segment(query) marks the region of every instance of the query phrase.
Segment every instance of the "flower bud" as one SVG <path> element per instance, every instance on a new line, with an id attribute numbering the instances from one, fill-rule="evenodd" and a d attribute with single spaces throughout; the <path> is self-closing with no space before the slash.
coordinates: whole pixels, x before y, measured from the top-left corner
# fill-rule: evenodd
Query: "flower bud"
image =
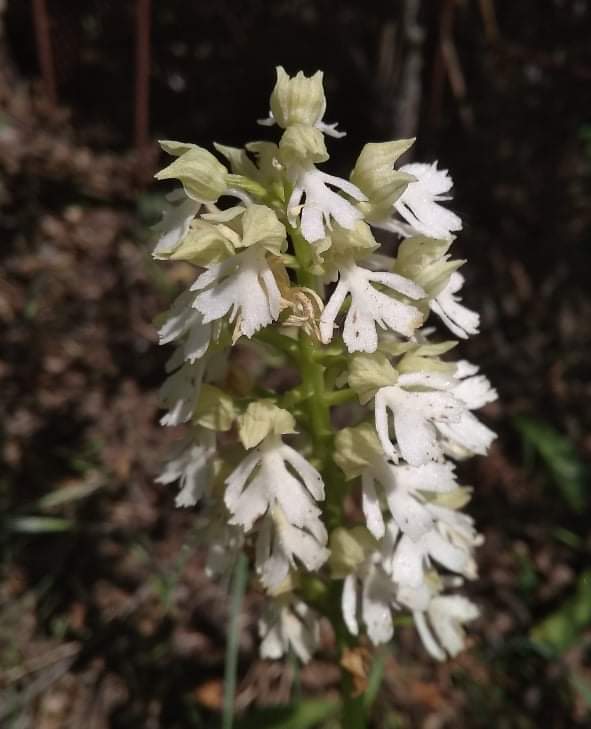
<path id="1" fill-rule="evenodd" d="M 352 356 L 349 366 L 348 385 L 356 391 L 362 404 L 368 402 L 378 389 L 396 384 L 398 377 L 397 371 L 390 363 L 386 356 L 380 352 L 370 353 L 362 353 Z"/>
<path id="2" fill-rule="evenodd" d="M 340 527 L 331 532 L 329 543 L 331 554 L 329 558 L 329 563 L 334 577 L 339 578 L 345 577 L 356 569 L 376 548 L 376 541 L 367 529 L 361 525 L 348 530 Z"/>
<path id="3" fill-rule="evenodd" d="M 377 220 L 387 217 L 391 214 L 393 205 L 409 183 L 416 179 L 411 175 L 395 170 L 394 165 L 398 158 L 412 146 L 414 139 L 407 139 L 383 143 L 369 143 L 364 146 L 358 158 L 350 177 L 351 181 L 364 192 L 369 201 L 366 207 L 367 216 Z"/>
<path id="4" fill-rule="evenodd" d="M 452 273 L 464 264 L 465 260 L 455 260 L 449 261 L 447 252 L 452 242 L 419 236 L 415 236 L 402 241 L 399 247 L 395 264 L 393 270 L 397 273 L 411 279 L 425 290 L 431 298 L 437 296 L 445 287 Z"/>
<path id="5" fill-rule="evenodd" d="M 328 237 L 320 244 L 315 244 L 314 249 L 320 253 L 324 253 L 323 261 L 326 271 L 338 268 L 345 262 L 351 259 L 365 258 L 380 246 L 375 239 L 369 226 L 364 221 L 358 221 L 350 230 L 335 223 Z"/>
<path id="6" fill-rule="evenodd" d="M 255 244 L 260 244 L 266 249 L 274 253 L 279 254 L 286 243 L 286 231 L 284 226 L 278 219 L 274 211 L 268 207 L 263 205 L 250 205 L 243 214 L 242 219 L 242 239 L 239 247 L 248 247 Z"/>
<path id="7" fill-rule="evenodd" d="M 172 179 L 177 179 L 181 182 L 188 197 L 198 202 L 215 202 L 225 191 L 227 187 L 226 177 L 228 173 L 226 168 L 208 151 L 196 145 L 185 144 L 177 142 L 161 141 L 160 146 L 168 153 L 178 158 L 154 176 L 157 180 Z"/>
<path id="8" fill-rule="evenodd" d="M 236 411 L 232 398 L 221 389 L 209 384 L 202 384 L 198 405 L 193 418 L 193 423 L 199 425 L 207 429 L 215 431 L 227 431 L 231 428 L 236 416 Z"/>
<path id="9" fill-rule="evenodd" d="M 281 435 L 295 432 L 295 420 L 289 412 L 277 406 L 269 400 L 260 400 L 250 404 L 244 414 L 239 417 L 239 436 L 243 446 L 247 449 L 255 447 L 269 435 Z"/>
<path id="10" fill-rule="evenodd" d="M 323 134 L 315 127 L 303 125 L 294 125 L 287 128 L 283 134 L 279 144 L 279 156 L 284 165 L 305 165 L 311 163 L 318 163 L 326 161 L 329 157 L 325 144 Z"/>
<path id="11" fill-rule="evenodd" d="M 197 266 L 203 266 L 217 263 L 234 254 L 232 242 L 222 231 L 222 226 L 217 226 L 200 219 L 193 222 L 188 232 L 184 237 L 179 245 L 170 256 L 170 260 L 182 260 Z"/>
<path id="12" fill-rule="evenodd" d="M 335 450 L 334 459 L 337 464 L 346 475 L 347 480 L 357 477 L 376 459 L 382 459 L 383 451 L 373 424 L 363 423 L 355 427 L 345 428 L 339 431 L 335 440 Z"/>
<path id="13" fill-rule="evenodd" d="M 285 129 L 290 126 L 296 124 L 308 125 L 312 126 L 322 118 L 326 107 L 326 101 L 323 88 L 323 72 L 317 71 L 312 77 L 306 77 L 301 71 L 291 79 L 282 66 L 278 66 L 276 70 L 277 74 L 277 80 L 270 99 L 270 105 L 273 116 L 278 125 Z"/>

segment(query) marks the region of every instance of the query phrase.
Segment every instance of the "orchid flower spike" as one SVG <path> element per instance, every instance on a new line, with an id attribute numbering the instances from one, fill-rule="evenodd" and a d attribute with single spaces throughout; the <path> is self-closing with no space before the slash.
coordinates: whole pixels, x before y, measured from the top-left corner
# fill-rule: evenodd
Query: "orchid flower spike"
<path id="1" fill-rule="evenodd" d="M 330 620 L 335 634 L 375 645 L 395 640 L 396 614 L 407 613 L 428 655 L 438 661 L 457 654 L 465 645 L 465 626 L 477 618 L 479 609 L 459 592 L 464 582 L 477 578 L 477 549 L 483 540 L 466 510 L 473 488 L 461 484 L 454 461 L 486 453 L 496 436 L 473 412 L 492 403 L 498 394 L 475 364 L 448 356 L 457 343 L 479 332 L 480 316 L 462 303 L 461 291 L 471 276 L 459 272 L 465 261 L 452 256 L 452 245 L 463 221 L 449 208 L 452 177 L 437 165 L 408 161 L 415 139 L 366 143 L 348 177 L 334 176 L 327 167 L 330 146 L 345 133 L 324 121 L 327 105 L 322 73 L 292 75 L 278 66 L 267 119 L 259 121 L 275 139 L 251 141 L 239 148 L 215 143 L 212 151 L 188 142 L 162 141 L 161 147 L 172 159 L 155 177 L 176 185 L 154 230 L 153 258 L 174 268 L 175 293 L 163 315 L 157 319 L 155 337 L 161 345 L 173 347 L 160 393 L 162 425 L 181 431 L 156 479 L 163 487 L 176 486 L 176 506 L 196 509 L 206 575 L 227 584 L 241 552 L 248 556 L 252 589 L 265 593 L 258 621 L 261 656 L 276 660 L 290 653 L 307 663 L 320 646 L 320 621 Z M 322 632 L 322 645 L 329 648 L 330 632 Z"/>

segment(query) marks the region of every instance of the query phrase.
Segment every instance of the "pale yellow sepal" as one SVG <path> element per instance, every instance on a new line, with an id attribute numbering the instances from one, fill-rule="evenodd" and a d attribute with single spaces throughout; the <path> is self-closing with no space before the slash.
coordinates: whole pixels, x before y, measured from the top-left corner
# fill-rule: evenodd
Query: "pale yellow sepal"
<path id="1" fill-rule="evenodd" d="M 323 72 L 317 71 L 312 77 L 306 77 L 301 70 L 291 79 L 282 66 L 278 66 L 276 70 L 277 78 L 275 86 L 270 98 L 270 107 L 274 118 L 278 125 L 284 129 L 294 124 L 313 125 L 322 118 L 326 107 L 326 102 L 323 87 Z"/>
<path id="2" fill-rule="evenodd" d="M 388 353 L 401 356 L 400 360 L 396 364 L 396 368 L 400 374 L 418 372 L 438 374 L 453 378 L 456 371 L 457 365 L 452 362 L 446 362 L 440 359 L 439 355 L 448 352 L 458 344 L 454 341 L 446 341 L 438 343 L 414 343 L 410 342 L 400 343 L 398 347 L 387 348 Z"/>
<path id="3" fill-rule="evenodd" d="M 440 240 L 421 236 L 417 236 L 403 240 L 399 247 L 393 271 L 412 280 L 420 286 L 428 293 L 430 298 L 437 296 L 445 287 L 452 273 L 463 265 L 464 260 L 455 260 L 449 261 L 447 252 L 452 241 Z"/>
<path id="4" fill-rule="evenodd" d="M 350 529 L 339 527 L 330 533 L 329 545 L 331 553 L 328 561 L 333 577 L 339 579 L 343 578 L 355 571 L 358 566 L 364 562 L 377 547 L 377 541 L 364 526 L 357 526 Z"/>
<path id="5" fill-rule="evenodd" d="M 198 146 L 177 142 L 161 141 L 160 145 L 167 152 L 177 157 L 173 162 L 155 175 L 157 180 L 170 179 L 178 179 L 182 184 L 187 196 L 196 201 L 203 202 L 215 202 L 225 191 L 227 187 L 226 179 L 228 171 L 210 152 Z"/>
<path id="6" fill-rule="evenodd" d="M 263 205 L 250 205 L 245 211 L 242 217 L 242 239 L 239 247 L 248 247 L 255 244 L 259 244 L 274 254 L 278 254 L 286 247 L 286 230 L 284 226 L 278 219 L 272 209 Z"/>
<path id="7" fill-rule="evenodd" d="M 197 407 L 194 414 L 193 420 L 194 424 L 199 425 L 210 430 L 217 431 L 227 431 L 231 428 L 236 416 L 236 410 L 232 399 L 229 395 L 219 388 L 209 384 L 203 384 L 201 390 Z"/>
<path id="8" fill-rule="evenodd" d="M 158 143 L 162 150 L 171 156 L 178 157 L 193 149 L 202 149 L 192 143 L 187 143 L 170 140 L 158 140 Z"/>
<path id="9" fill-rule="evenodd" d="M 357 426 L 342 429 L 336 434 L 334 460 L 345 475 L 346 480 L 358 477 L 372 462 L 383 457 L 383 450 L 373 424 L 363 423 Z"/>
<path id="10" fill-rule="evenodd" d="M 234 248 L 231 236 L 224 235 L 224 226 L 217 226 L 203 220 L 195 220 L 180 244 L 169 257 L 172 260 L 183 260 L 198 266 L 204 266 L 217 263 L 234 254 Z"/>
<path id="11" fill-rule="evenodd" d="M 403 139 L 384 143 L 369 143 L 364 146 L 357 160 L 350 177 L 351 182 L 357 186 L 368 198 L 368 203 L 362 203 L 363 211 L 369 219 L 380 220 L 387 217 L 391 214 L 393 205 L 409 183 L 415 181 L 414 176 L 395 170 L 394 165 L 398 158 L 412 146 L 414 139 Z"/>
<path id="12" fill-rule="evenodd" d="M 458 342 L 453 340 L 448 340 L 441 342 L 432 342 L 420 343 L 409 341 L 399 341 L 385 337 L 380 340 L 379 350 L 388 355 L 395 356 L 402 356 L 408 353 L 412 353 L 417 355 L 426 357 L 437 356 L 446 353 L 457 346 Z"/>
<path id="13" fill-rule="evenodd" d="M 469 503 L 472 497 L 472 488 L 460 486 L 449 492 L 437 493 L 421 492 L 428 502 L 433 504 L 439 506 L 454 510 L 460 510 Z"/>
<path id="14" fill-rule="evenodd" d="M 247 449 L 255 447 L 268 435 L 279 435 L 295 433 L 295 420 L 289 412 L 277 406 L 270 400 L 260 400 L 250 404 L 244 414 L 238 418 L 239 436 L 243 446 Z"/>
<path id="15" fill-rule="evenodd" d="M 256 164 L 258 171 L 257 181 L 266 186 L 274 185 L 283 170 L 283 168 L 278 158 L 278 145 L 272 142 L 260 141 L 254 141 L 246 144 L 245 149 L 256 157 Z"/>
<path id="16" fill-rule="evenodd" d="M 290 570 L 286 578 L 274 588 L 267 591 L 267 594 L 278 600 L 285 598 L 290 595 L 293 591 L 299 587 L 299 575 Z"/>
<path id="17" fill-rule="evenodd" d="M 373 353 L 362 353 L 356 354 L 350 358 L 349 365 L 348 384 L 358 394 L 361 404 L 367 403 L 374 395 L 378 389 L 396 384 L 398 377 L 397 371 L 390 363 L 386 356 L 380 352 Z"/>
<path id="18" fill-rule="evenodd" d="M 335 223 L 327 238 L 314 245 L 314 249 L 322 259 L 325 271 L 332 271 L 339 268 L 342 264 L 353 259 L 364 258 L 378 248 L 379 244 L 375 239 L 369 226 L 363 221 L 358 221 L 352 229 L 346 229 Z"/>
<path id="19" fill-rule="evenodd" d="M 214 143 L 214 148 L 228 160 L 232 173 L 239 175 L 256 179 L 258 174 L 258 169 L 247 153 L 245 149 L 232 147 L 224 145 L 218 143 Z"/>
<path id="20" fill-rule="evenodd" d="M 410 352 L 397 362 L 396 367 L 400 374 L 420 372 L 431 374 L 438 374 L 453 378 L 456 370 L 456 363 L 448 362 L 443 361 L 437 357 L 427 356 L 422 356 L 415 352 Z"/>
<path id="21" fill-rule="evenodd" d="M 237 205 L 223 210 L 215 209 L 209 212 L 205 212 L 201 214 L 201 218 L 211 223 L 229 224 L 245 212 L 245 207 L 242 205 Z"/>
<path id="22" fill-rule="evenodd" d="M 279 159 L 286 165 L 305 165 L 311 163 L 320 163 L 330 159 L 324 140 L 324 135 L 316 127 L 298 124 L 288 127 L 283 134 L 279 143 Z"/>
<path id="23" fill-rule="evenodd" d="M 254 142 L 246 145 L 244 149 L 230 147 L 215 143 L 213 147 L 229 161 L 232 174 L 227 177 L 228 186 L 238 188 L 253 196 L 260 198 L 277 197 L 274 187 L 277 183 L 281 167 L 277 159 L 277 144 L 264 142 Z M 249 157 L 247 151 L 257 156 L 257 164 Z"/>

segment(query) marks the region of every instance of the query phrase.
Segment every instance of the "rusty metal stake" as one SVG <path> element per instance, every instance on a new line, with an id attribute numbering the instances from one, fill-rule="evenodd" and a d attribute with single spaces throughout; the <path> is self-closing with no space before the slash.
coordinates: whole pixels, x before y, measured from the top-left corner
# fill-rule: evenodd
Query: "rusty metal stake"
<path id="1" fill-rule="evenodd" d="M 57 106 L 57 93 L 55 71 L 51 39 L 51 31 L 47 9 L 46 0 L 33 0 L 32 5 L 38 58 L 46 94 L 49 101 L 53 106 Z"/>
<path id="2" fill-rule="evenodd" d="M 137 151 L 142 155 L 149 143 L 149 86 L 150 64 L 150 40 L 151 0 L 137 0 L 136 5 L 136 76 L 135 99 L 135 129 L 134 140 Z"/>

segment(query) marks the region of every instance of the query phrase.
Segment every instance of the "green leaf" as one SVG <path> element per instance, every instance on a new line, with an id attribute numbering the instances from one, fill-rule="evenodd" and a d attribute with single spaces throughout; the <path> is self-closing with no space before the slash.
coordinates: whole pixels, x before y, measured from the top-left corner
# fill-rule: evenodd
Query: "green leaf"
<path id="1" fill-rule="evenodd" d="M 514 418 L 515 426 L 522 436 L 525 443 L 535 451 L 543 461 L 550 473 L 553 481 L 560 491 L 565 501 L 573 511 L 580 513 L 585 509 L 587 502 L 588 473 L 573 443 L 565 436 L 548 424 L 540 420 L 523 416 Z"/>
<path id="2" fill-rule="evenodd" d="M 73 523 L 69 520 L 59 518 L 40 516 L 21 516 L 11 518 L 6 521 L 6 527 L 9 531 L 21 534 L 33 534 L 56 533 L 73 530 Z"/>
<path id="3" fill-rule="evenodd" d="M 565 601 L 560 608 L 535 626 L 530 633 L 530 637 L 533 643 L 544 652 L 553 655 L 562 654 L 578 640 L 581 632 L 591 625 L 591 570 L 587 570 L 579 576 L 575 595 Z"/>
<path id="4" fill-rule="evenodd" d="M 321 723 L 335 716 L 340 708 L 338 702 L 319 700 L 309 700 L 292 705 L 271 708 L 251 713 L 236 724 L 236 729 L 312 729 Z"/>

